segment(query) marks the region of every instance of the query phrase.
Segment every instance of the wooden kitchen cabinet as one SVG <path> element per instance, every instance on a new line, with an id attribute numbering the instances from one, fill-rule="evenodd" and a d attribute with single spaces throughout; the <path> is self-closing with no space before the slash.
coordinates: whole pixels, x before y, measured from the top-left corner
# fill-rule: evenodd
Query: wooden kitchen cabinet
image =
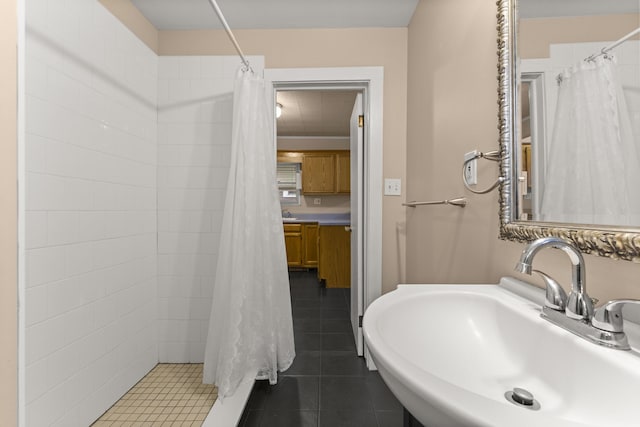
<path id="1" fill-rule="evenodd" d="M 319 226 L 318 253 L 318 278 L 324 281 L 327 288 L 349 288 L 351 276 L 351 234 L 344 225 L 328 226 Z"/>
<path id="2" fill-rule="evenodd" d="M 322 195 L 337 194 L 346 194 L 350 193 L 350 151 L 346 150 L 338 150 L 334 151 L 278 151 L 277 156 L 278 162 L 284 162 L 301 163 L 302 179 L 302 193 L 311 195 L 316 194 Z"/>
<path id="3" fill-rule="evenodd" d="M 336 153 L 336 181 L 337 185 L 336 192 L 339 193 L 350 193 L 350 167 L 351 165 L 350 152 L 348 151 Z"/>
<path id="4" fill-rule="evenodd" d="M 289 224 L 284 224 L 284 230 L 285 244 L 287 256 L 287 265 L 290 267 L 302 267 L 303 265 L 302 259 L 303 247 L 303 242 L 302 225 L 298 223 L 293 223 Z"/>
<path id="5" fill-rule="evenodd" d="M 336 192 L 336 158 L 334 154 L 326 153 L 318 153 L 308 152 L 304 154 L 302 164 L 302 192 L 305 194 L 324 194 Z"/>
<path id="6" fill-rule="evenodd" d="M 304 157 L 304 152 L 296 151 L 277 151 L 277 162 L 292 163 L 302 163 L 303 155 Z"/>
<path id="7" fill-rule="evenodd" d="M 288 223 L 284 225 L 285 244 L 287 253 L 287 263 L 289 267 L 314 268 L 318 267 L 318 223 Z"/>
<path id="8" fill-rule="evenodd" d="M 318 233 L 319 227 L 317 223 L 306 224 L 303 224 L 303 233 L 304 239 L 303 246 L 304 250 L 303 257 L 303 266 L 307 268 L 316 268 L 318 265 Z"/>

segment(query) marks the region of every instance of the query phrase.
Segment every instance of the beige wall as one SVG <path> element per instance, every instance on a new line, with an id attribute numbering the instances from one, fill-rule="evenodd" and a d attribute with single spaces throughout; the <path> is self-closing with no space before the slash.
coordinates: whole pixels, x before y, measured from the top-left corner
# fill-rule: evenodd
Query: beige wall
<path id="1" fill-rule="evenodd" d="M 16 188 L 17 176 L 17 57 L 16 53 L 17 41 L 17 0 L 5 0 L 0 10 L 0 64 L 0 92 L 2 96 L 0 100 L 0 205 L 2 209 L 0 213 L 0 390 L 0 425 L 5 426 L 17 425 L 17 192 Z"/>
<path id="2" fill-rule="evenodd" d="M 266 68 L 294 68 L 380 66 L 384 67 L 383 173 L 384 177 L 399 178 L 405 183 L 406 158 L 407 28 L 360 28 L 356 29 L 285 29 L 263 30 L 234 30 L 234 34 L 245 55 L 264 55 Z M 401 205 L 401 197 L 386 197 L 383 203 L 383 250 L 382 287 L 384 292 L 394 289 L 396 284 L 405 280 L 404 251 L 404 211 Z M 159 31 L 157 54 L 162 55 L 232 55 L 236 53 L 224 30 L 195 30 L 191 31 Z M 143 33 L 144 25 L 134 19 L 122 20 L 120 10 L 127 10 L 127 15 L 136 15 L 131 10 L 130 0 L 99 0 L 138 35 Z M 119 3 L 130 3 L 126 7 Z M 384 188 L 380 182 L 380 192 Z"/>
<path id="3" fill-rule="evenodd" d="M 619 15 L 571 17 L 521 20 L 519 28 L 519 52 L 522 58 L 544 58 L 549 56 L 549 45 L 553 43 L 566 43 L 612 41 L 617 40 L 640 26 L 640 14 L 621 14 Z"/>
<path id="4" fill-rule="evenodd" d="M 407 28 L 361 28 L 357 29 L 286 29 L 264 30 L 234 30 L 235 35 L 245 55 L 264 55 L 266 68 L 294 68 L 380 66 L 384 68 L 383 177 L 400 178 L 404 183 L 406 176 L 407 45 Z M 396 284 L 405 280 L 404 251 L 405 244 L 404 231 L 404 210 L 399 197 L 386 197 L 383 202 L 383 255 L 382 282 L 383 292 L 394 289 Z M 232 55 L 236 53 L 224 30 L 199 30 L 195 31 L 158 31 L 157 36 L 158 43 L 156 52 L 160 55 Z M 122 18 L 136 15 L 129 0 L 100 0 L 103 4 L 125 23 L 139 37 L 144 33 L 146 24 L 138 19 Z M 380 192 L 384 188 L 380 182 Z"/>
<path id="5" fill-rule="evenodd" d="M 156 53 L 158 52 L 158 32 L 156 29 L 129 0 L 97 0 L 126 26 L 141 40 Z"/>
<path id="6" fill-rule="evenodd" d="M 407 72 L 407 28 L 367 28 L 363 29 L 342 29 L 238 30 L 233 32 L 246 55 L 265 55 L 265 68 L 340 67 L 371 66 L 384 66 L 384 74 L 383 175 L 387 177 L 400 178 L 405 181 L 406 146 Z M 397 283 L 404 280 L 404 236 L 400 232 L 404 219 L 404 211 L 401 205 L 401 197 L 385 197 L 383 204 L 383 291 L 394 289 Z M 219 30 L 203 31 L 160 31 L 159 36 L 159 55 L 226 55 L 235 53 L 225 33 Z M 379 183 L 381 192 L 383 183 Z"/>
<path id="7" fill-rule="evenodd" d="M 399 198 L 386 198 L 384 203 L 383 240 L 383 289 L 388 292 L 399 282 L 483 283 L 496 282 L 502 275 L 516 275 L 511 269 L 524 245 L 498 240 L 498 193 L 480 196 L 465 191 L 459 177 L 463 153 L 475 148 L 487 151 L 498 148 L 496 61 L 496 8 L 494 0 L 483 0 L 470 3 L 462 0 L 421 0 L 408 30 L 408 50 L 406 29 L 279 30 L 237 30 L 236 35 L 246 54 L 264 55 L 267 68 L 383 65 L 385 69 L 384 136 L 384 176 L 405 178 L 406 199 L 438 199 L 466 195 L 470 204 L 464 209 L 442 206 L 407 209 L 402 209 Z M 640 265 L 587 255 L 587 274 L 591 294 L 601 300 L 616 297 L 640 297 L 638 282 Z M 233 48 L 223 31 L 162 31 L 157 34 L 159 55 L 212 54 L 234 54 Z M 536 266 L 566 281 L 568 277 L 568 262 L 552 252 L 538 256 Z M 497 167 L 484 161 L 480 166 L 480 182 L 489 182 L 496 177 Z M 517 276 L 527 280 L 536 280 L 526 276 Z"/>
<path id="8" fill-rule="evenodd" d="M 496 149 L 498 141 L 497 124 L 496 39 L 496 9 L 494 0 L 484 0 L 471 2 L 459 0 L 422 0 L 418 6 L 409 27 L 407 186 L 409 199 L 426 200 L 448 199 L 464 195 L 468 197 L 469 203 L 465 209 L 448 206 L 429 206 L 407 209 L 407 281 L 425 283 L 486 282 L 490 276 L 492 253 L 488 250 L 497 241 L 497 199 L 495 193 L 488 196 L 473 196 L 464 189 L 460 176 L 464 153 L 476 148 L 485 151 Z M 495 175 L 496 168 L 494 163 L 488 166 L 481 164 L 480 171 Z M 484 178 L 481 173 L 480 183 L 495 179 L 491 176 Z M 468 262 L 473 268 L 464 267 Z"/>
<path id="9" fill-rule="evenodd" d="M 470 202 L 465 209 L 444 206 L 412 209 L 407 214 L 407 280 L 416 283 L 496 283 L 502 275 L 510 275 L 540 284 L 535 278 L 513 272 L 513 268 L 524 245 L 499 240 L 498 197 L 495 192 L 489 195 L 474 195 L 464 190 L 460 176 L 463 154 L 471 149 L 490 150 L 498 148 L 496 60 L 496 8 L 494 0 L 471 2 L 459 0 L 421 0 L 409 28 L 407 183 L 409 198 L 445 198 L 464 194 Z M 591 295 L 602 300 L 625 297 L 640 298 L 640 264 L 586 255 L 587 284 Z M 563 254 L 548 249 L 535 260 L 535 267 L 545 271 L 565 283 L 570 281 L 569 262 Z M 482 162 L 481 182 L 490 182 L 498 174 L 494 163 Z"/>
<path id="10" fill-rule="evenodd" d="M 407 28 L 347 28 L 340 29 L 234 30 L 234 34 L 245 55 L 264 55 L 266 68 L 358 67 L 363 66 L 384 66 L 383 177 L 405 179 L 406 161 L 407 64 Z M 383 203 L 382 258 L 382 288 L 384 292 L 394 289 L 396 284 L 405 279 L 404 252 L 404 211 L 399 197 L 385 198 Z M 232 55 L 236 53 L 224 30 L 193 30 L 189 31 L 158 31 L 157 36 L 158 43 L 156 52 L 160 55 Z M 141 39 L 145 33 L 146 24 L 137 18 L 130 0 L 99 0 Z M 380 182 L 380 192 L 384 185 Z"/>

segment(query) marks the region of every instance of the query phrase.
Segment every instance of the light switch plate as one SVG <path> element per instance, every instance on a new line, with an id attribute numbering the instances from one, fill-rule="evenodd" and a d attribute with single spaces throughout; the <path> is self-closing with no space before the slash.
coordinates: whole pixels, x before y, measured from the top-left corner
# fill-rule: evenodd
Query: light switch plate
<path id="1" fill-rule="evenodd" d="M 401 194 L 401 179 L 393 179 L 385 178 L 384 183 L 384 195 L 400 196 Z"/>

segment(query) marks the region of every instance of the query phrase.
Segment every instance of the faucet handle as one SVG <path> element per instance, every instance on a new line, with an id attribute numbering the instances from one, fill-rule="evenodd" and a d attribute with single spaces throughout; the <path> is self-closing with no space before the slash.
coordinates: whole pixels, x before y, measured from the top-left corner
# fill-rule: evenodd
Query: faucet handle
<path id="1" fill-rule="evenodd" d="M 531 270 L 543 278 L 546 289 L 545 306 L 558 311 L 563 311 L 565 310 L 568 297 L 565 291 L 557 281 L 543 272 L 538 270 Z"/>
<path id="2" fill-rule="evenodd" d="M 623 332 L 623 326 L 622 307 L 627 304 L 636 304 L 640 305 L 640 300 L 623 299 L 621 300 L 613 300 L 606 303 L 601 307 L 596 310 L 592 320 L 592 326 L 601 330 L 612 332 Z"/>

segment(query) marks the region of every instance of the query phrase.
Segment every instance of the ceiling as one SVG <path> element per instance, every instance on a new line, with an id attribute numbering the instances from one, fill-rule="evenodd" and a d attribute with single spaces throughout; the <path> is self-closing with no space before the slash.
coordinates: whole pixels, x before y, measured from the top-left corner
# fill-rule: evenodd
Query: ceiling
<path id="1" fill-rule="evenodd" d="M 403 27 L 408 26 L 419 0 L 216 0 L 232 29 L 309 28 Z M 130 0 L 158 30 L 220 29 L 222 27 L 208 0 Z M 535 18 L 557 16 L 575 16 L 639 12 L 640 8 L 640 0 L 520 0 L 518 4 L 521 18 Z"/>
<path id="2" fill-rule="evenodd" d="M 216 0 L 231 29 L 305 28 L 343 28 L 366 27 L 407 27 L 419 0 Z M 209 0 L 132 0 L 133 3 L 158 30 L 216 29 L 222 28 Z"/>
<path id="3" fill-rule="evenodd" d="M 419 0 L 216 0 L 231 29 L 320 28 L 397 27 L 408 27 Z M 278 91 L 277 102 L 283 105 L 282 115 L 277 121 L 278 136 L 305 137 L 349 137 L 349 122 L 357 92 L 340 90 L 302 90 L 298 91 Z M 208 0 L 130 0 L 158 30 L 221 29 L 221 24 Z"/>
<path id="4" fill-rule="evenodd" d="M 320 28 L 397 27 L 408 27 L 419 0 L 216 0 L 232 29 Z M 280 91 L 276 97 L 283 106 L 283 112 L 278 122 L 278 136 L 349 136 L 349 120 L 353 106 L 356 91 Z M 208 0 L 130 0 L 158 30 L 221 29 L 221 24 Z M 518 0 L 519 14 L 524 18 L 536 18 L 554 16 L 573 16 L 638 12 L 640 8 L 640 0 Z"/>
<path id="5" fill-rule="evenodd" d="M 333 90 L 299 90 L 295 91 L 277 91 L 277 102 L 282 105 L 282 115 L 277 120 L 277 136 L 293 136 L 348 137 L 350 132 L 350 118 L 354 105 L 357 91 Z"/>
<path id="6" fill-rule="evenodd" d="M 638 13 L 640 10 L 640 0 L 519 0 L 518 3 L 520 17 L 525 18 L 535 18 L 580 16 L 601 15 L 631 13 Z"/>

